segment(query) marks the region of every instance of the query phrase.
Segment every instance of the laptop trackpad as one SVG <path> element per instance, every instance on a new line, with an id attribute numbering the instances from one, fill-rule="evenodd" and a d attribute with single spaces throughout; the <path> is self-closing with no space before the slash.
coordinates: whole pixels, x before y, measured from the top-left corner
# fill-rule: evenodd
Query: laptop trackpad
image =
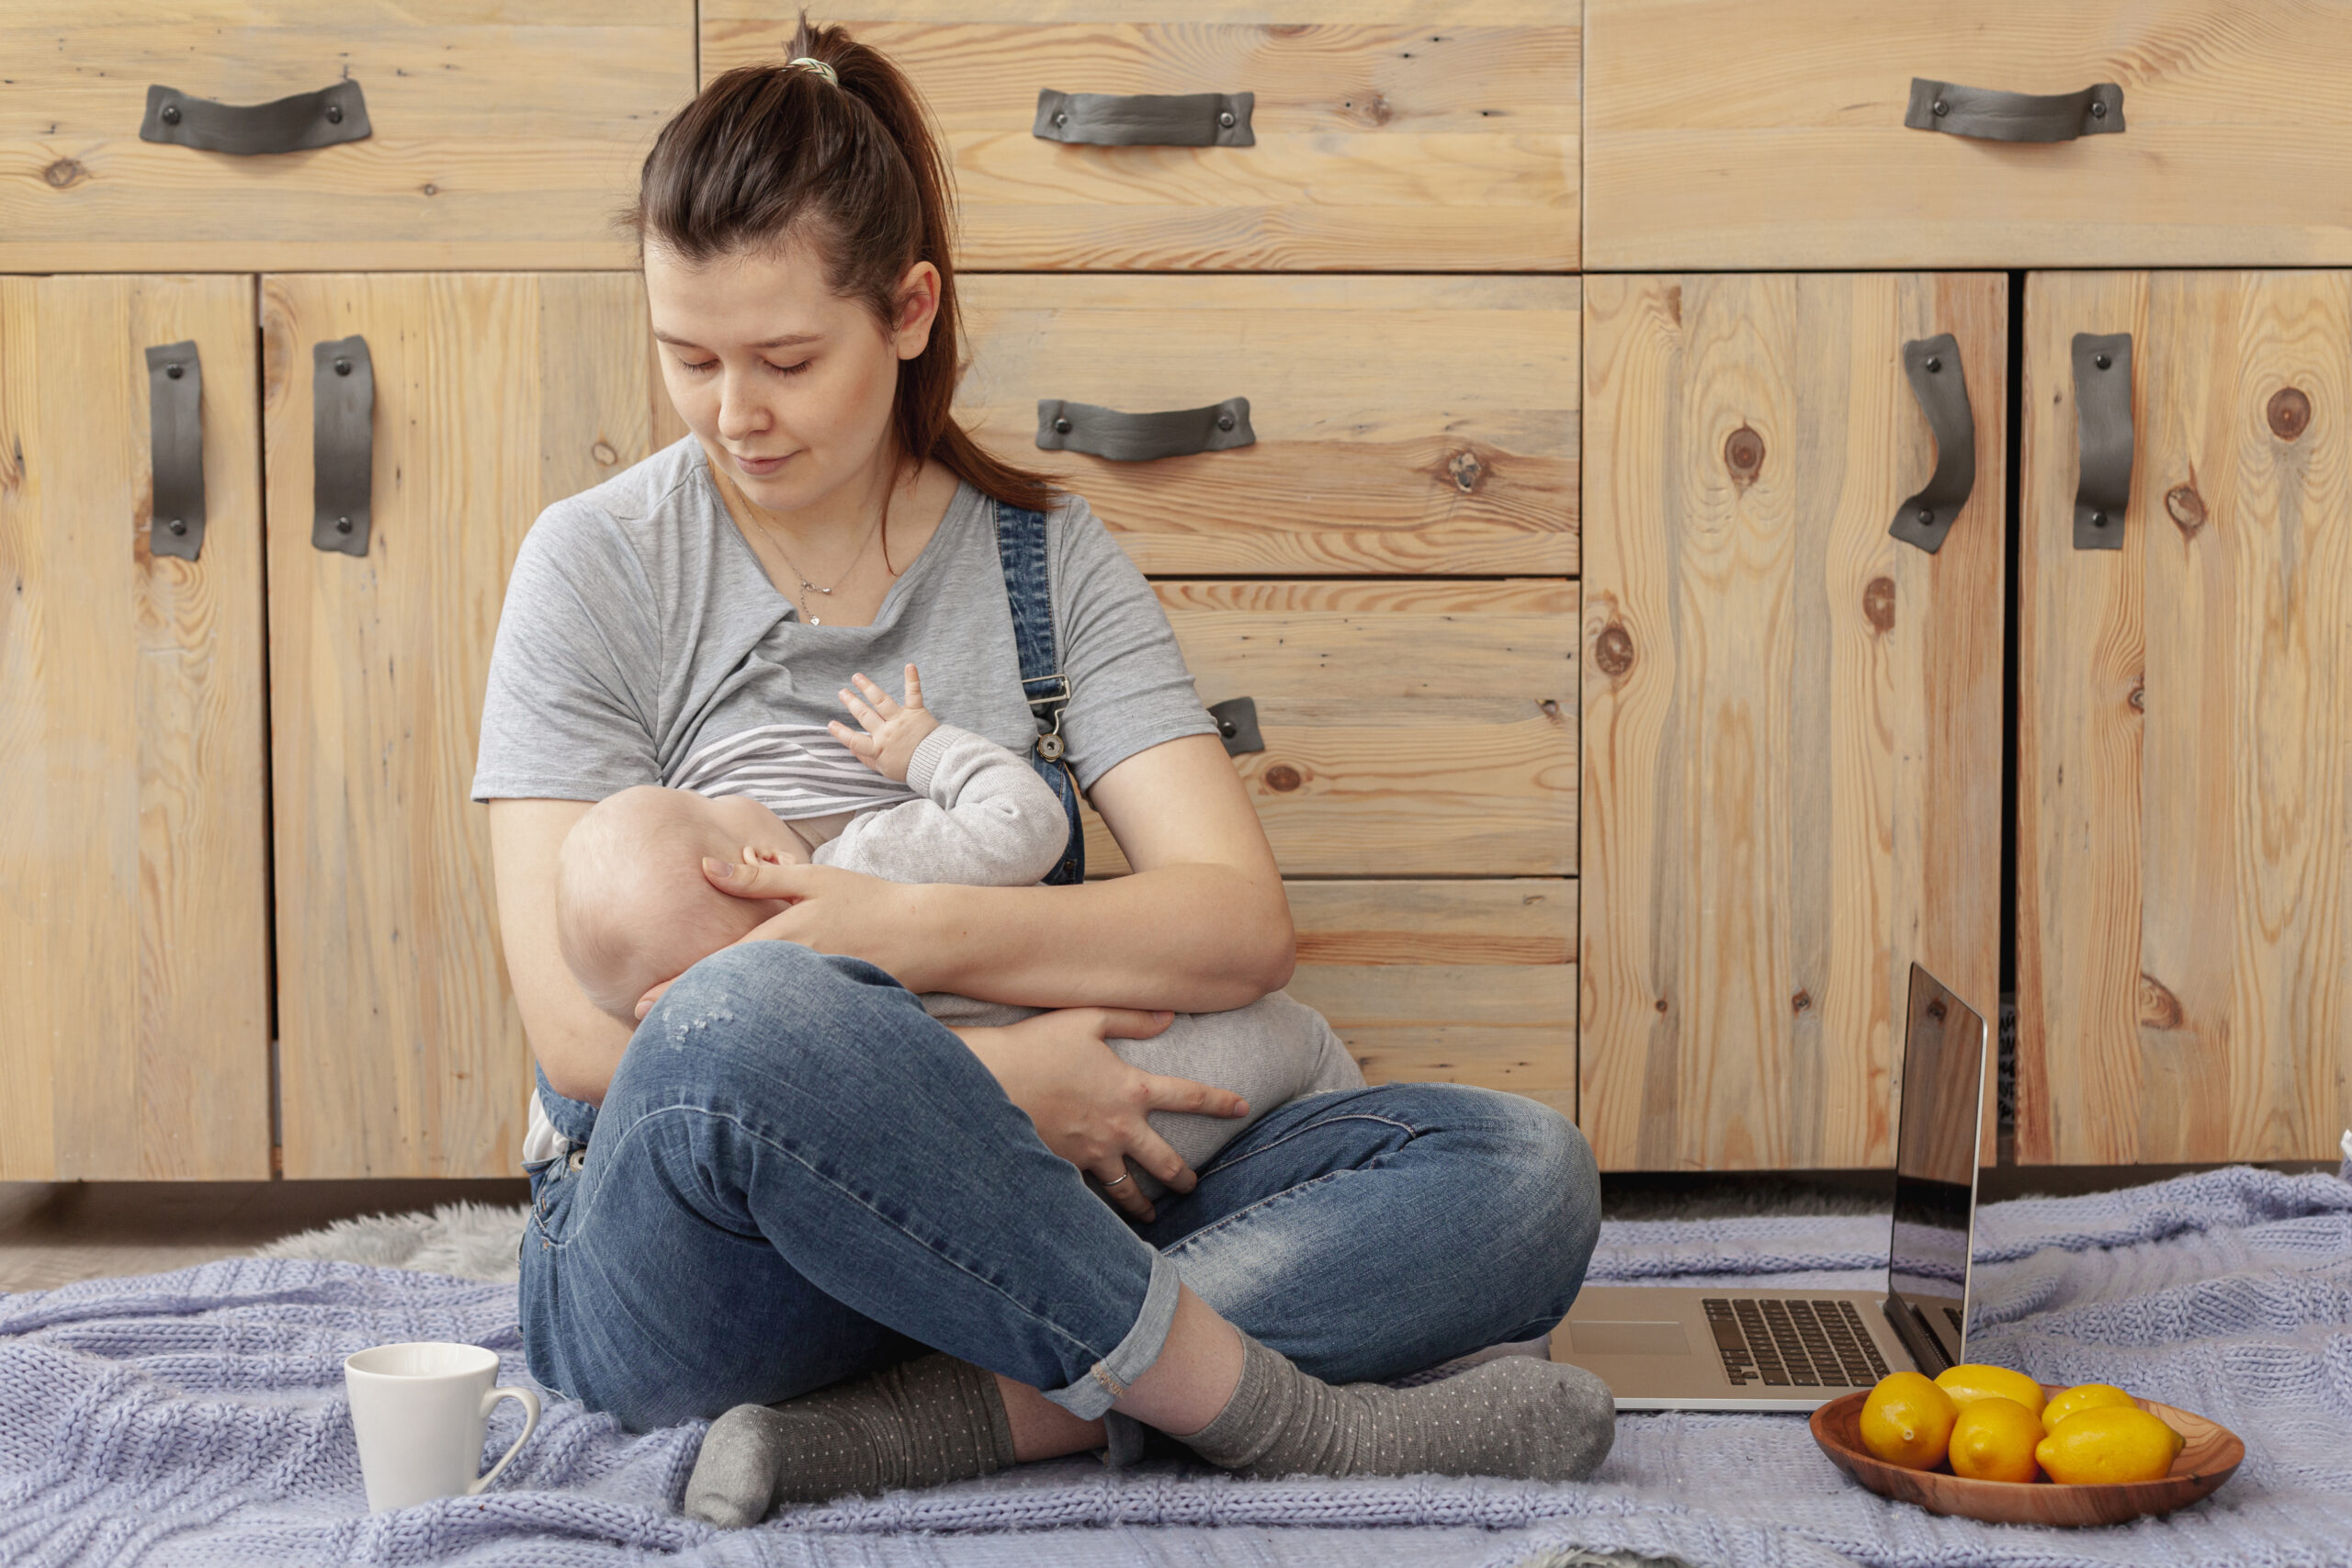
<path id="1" fill-rule="evenodd" d="M 1682 1325 L 1676 1321 L 1584 1321 L 1571 1318 L 1566 1325 L 1574 1352 L 1598 1356 L 1686 1356 L 1692 1353 Z"/>

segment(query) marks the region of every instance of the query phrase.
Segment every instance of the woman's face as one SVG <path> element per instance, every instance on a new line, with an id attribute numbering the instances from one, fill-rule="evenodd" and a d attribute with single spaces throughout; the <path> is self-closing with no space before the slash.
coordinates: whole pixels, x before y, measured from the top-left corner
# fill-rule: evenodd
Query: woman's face
<path id="1" fill-rule="evenodd" d="M 899 321 L 886 331 L 861 302 L 838 297 L 827 287 L 822 264 L 797 242 L 779 251 L 689 265 L 653 243 L 647 245 L 644 272 L 652 325 L 670 397 L 717 470 L 727 474 L 758 506 L 785 513 L 811 508 L 849 486 L 859 495 L 891 460 L 891 422 L 899 362 L 922 353 L 936 314 L 940 276 L 931 263 L 918 263 L 900 283 Z"/>

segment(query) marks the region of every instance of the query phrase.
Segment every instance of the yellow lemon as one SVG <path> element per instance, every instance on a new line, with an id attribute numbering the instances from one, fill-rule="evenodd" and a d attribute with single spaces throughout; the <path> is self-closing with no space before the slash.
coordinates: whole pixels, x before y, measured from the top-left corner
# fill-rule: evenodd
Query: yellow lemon
<path id="1" fill-rule="evenodd" d="M 1883 1377 L 1867 1396 L 1860 1419 L 1860 1435 L 1867 1451 L 1883 1461 L 1917 1470 L 1930 1470 L 1943 1461 L 1958 1410 L 1950 1394 L 1917 1371 L 1901 1371 Z"/>
<path id="2" fill-rule="evenodd" d="M 2043 1439 L 2041 1423 L 2035 1414 L 2013 1399 L 1996 1395 L 1977 1398 L 1960 1407 L 1949 1438 L 1949 1459 L 1953 1473 L 1963 1477 L 2030 1483 L 2038 1474 L 2035 1449 Z"/>
<path id="3" fill-rule="evenodd" d="M 2037 1382 L 2025 1374 L 2004 1368 L 1980 1364 L 1962 1364 L 1947 1369 L 1934 1380 L 1959 1405 L 1964 1406 L 1974 1401 L 1989 1397 L 2004 1397 L 2014 1401 L 2039 1416 L 2046 1398 Z"/>
<path id="4" fill-rule="evenodd" d="M 2051 1399 L 2041 1411 L 2041 1419 L 2045 1431 L 2054 1430 L 2058 1424 L 2073 1414 L 2092 1408 L 2132 1405 L 2132 1400 L 2126 1392 L 2111 1384 L 2086 1383 L 2070 1388 Z"/>
<path id="5" fill-rule="evenodd" d="M 2078 1411 L 2058 1424 L 2035 1448 L 2036 1460 L 2052 1481 L 2066 1483 L 2107 1483 L 2153 1481 L 2166 1474 L 2185 1440 L 2159 1418 L 2132 1405 L 2110 1406 Z"/>

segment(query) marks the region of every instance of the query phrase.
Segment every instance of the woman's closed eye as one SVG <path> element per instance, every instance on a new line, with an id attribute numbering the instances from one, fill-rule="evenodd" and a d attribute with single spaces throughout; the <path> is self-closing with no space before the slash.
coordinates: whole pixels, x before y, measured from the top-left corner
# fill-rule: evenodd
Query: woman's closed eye
<path id="1" fill-rule="evenodd" d="M 783 376 L 796 375 L 808 369 L 812 360 L 803 360 L 786 367 L 763 360 L 763 365 L 768 369 Z M 715 358 L 702 361 L 678 361 L 682 367 L 690 373 L 705 374 L 714 370 L 719 362 Z"/>

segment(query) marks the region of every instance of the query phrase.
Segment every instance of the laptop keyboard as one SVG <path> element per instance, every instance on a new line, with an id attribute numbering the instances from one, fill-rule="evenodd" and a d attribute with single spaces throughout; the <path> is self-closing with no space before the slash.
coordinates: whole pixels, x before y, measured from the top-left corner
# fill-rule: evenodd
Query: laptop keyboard
<path id="1" fill-rule="evenodd" d="M 1833 1300 L 1706 1298 L 1702 1304 L 1730 1382 L 1738 1386 L 1759 1381 L 1767 1386 L 1868 1387 L 1889 1372 L 1853 1303 Z"/>

